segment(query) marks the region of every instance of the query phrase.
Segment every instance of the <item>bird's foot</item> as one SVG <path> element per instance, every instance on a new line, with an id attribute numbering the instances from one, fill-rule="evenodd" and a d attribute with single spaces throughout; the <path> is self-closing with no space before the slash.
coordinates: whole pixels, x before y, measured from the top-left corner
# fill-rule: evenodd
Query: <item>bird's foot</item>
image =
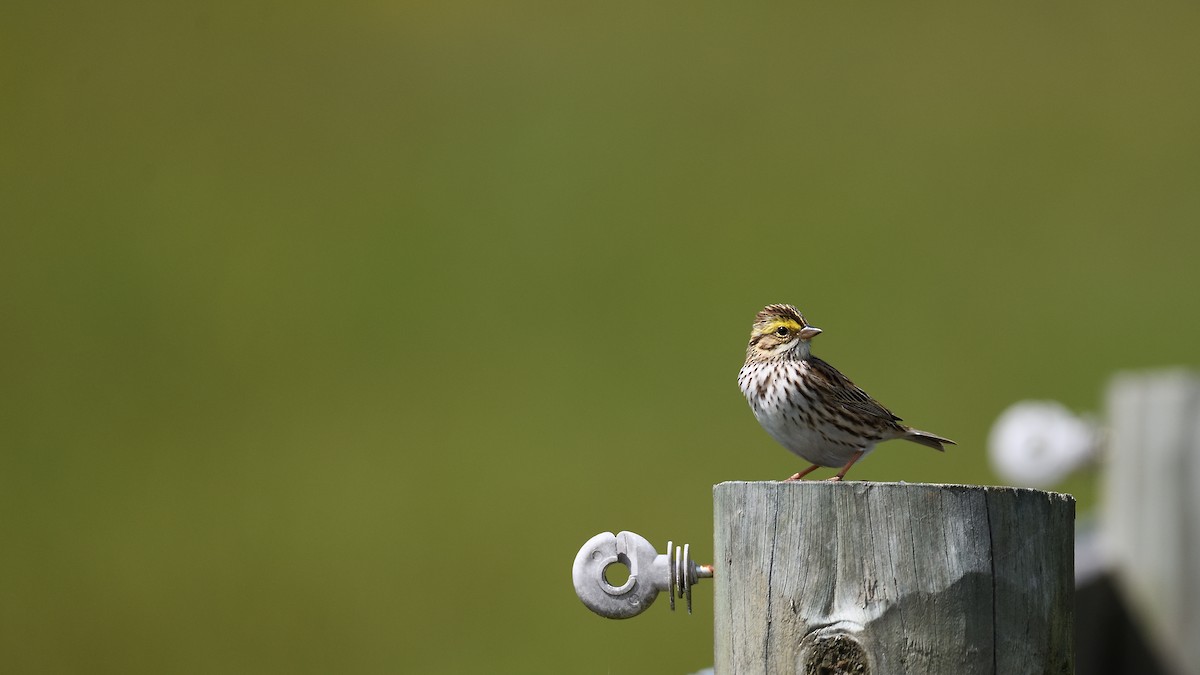
<path id="1" fill-rule="evenodd" d="M 788 482 L 801 480 L 805 476 L 821 467 L 818 465 L 814 464 L 804 470 L 794 474 L 790 477 L 784 480 L 784 482 Z"/>

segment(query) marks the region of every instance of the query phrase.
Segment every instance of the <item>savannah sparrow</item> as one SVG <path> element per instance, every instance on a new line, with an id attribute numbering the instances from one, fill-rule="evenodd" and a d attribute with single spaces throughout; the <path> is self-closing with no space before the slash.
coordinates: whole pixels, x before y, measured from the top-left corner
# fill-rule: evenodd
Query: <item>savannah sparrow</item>
<path id="1" fill-rule="evenodd" d="M 812 355 L 810 341 L 823 331 L 810 325 L 793 305 L 771 304 L 758 313 L 753 325 L 745 363 L 739 374 L 739 385 L 760 424 L 779 443 L 813 465 L 787 479 L 796 481 L 820 467 L 842 467 L 832 481 L 841 480 L 853 465 L 882 441 L 900 438 L 943 451 L 943 443 L 954 444 L 951 440 L 901 424 L 900 419 L 854 384 L 831 365 Z"/>

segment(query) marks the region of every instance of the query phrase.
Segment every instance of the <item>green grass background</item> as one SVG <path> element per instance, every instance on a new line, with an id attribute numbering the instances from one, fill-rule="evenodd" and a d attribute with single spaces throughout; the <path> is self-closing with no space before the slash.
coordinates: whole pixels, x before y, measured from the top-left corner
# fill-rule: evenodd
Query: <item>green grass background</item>
<path id="1" fill-rule="evenodd" d="M 1098 410 L 1105 381 L 1118 369 L 1197 364 L 1200 228 L 1200 9 L 1188 3 L 852 3 L 252 2 L 6 3 L 0 10 L 0 656 L 8 673 L 687 673 L 712 663 L 711 587 L 700 586 L 691 618 L 657 606 L 632 622 L 595 618 L 574 597 L 568 570 L 577 548 L 595 532 L 632 528 L 655 542 L 690 541 L 699 560 L 711 558 L 711 484 L 728 479 L 780 479 L 802 466 L 760 431 L 735 385 L 752 316 L 766 302 L 794 302 L 823 330 L 815 349 L 911 423 L 960 441 L 944 456 L 907 444 L 888 444 L 854 471 L 857 479 L 991 483 L 984 439 L 995 415 L 1017 398 L 1055 398 L 1078 410 Z"/>

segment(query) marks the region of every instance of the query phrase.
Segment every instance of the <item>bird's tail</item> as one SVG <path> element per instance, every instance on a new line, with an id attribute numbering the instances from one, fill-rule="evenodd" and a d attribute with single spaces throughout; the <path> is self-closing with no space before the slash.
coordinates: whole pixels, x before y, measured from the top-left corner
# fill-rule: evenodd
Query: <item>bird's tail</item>
<path id="1" fill-rule="evenodd" d="M 944 451 L 943 444 L 957 445 L 954 441 L 931 433 L 914 429 L 909 429 L 903 438 L 910 441 L 932 448 L 939 451 Z"/>

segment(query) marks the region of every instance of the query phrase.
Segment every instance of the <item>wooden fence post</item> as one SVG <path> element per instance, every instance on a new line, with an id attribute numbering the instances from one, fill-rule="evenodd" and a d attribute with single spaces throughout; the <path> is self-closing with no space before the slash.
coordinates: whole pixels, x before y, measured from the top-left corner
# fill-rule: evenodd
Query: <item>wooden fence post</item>
<path id="1" fill-rule="evenodd" d="M 926 484 L 795 482 L 728 482 L 714 486 L 715 532 L 715 671 L 722 675 L 772 674 L 955 675 L 971 674 L 1073 674 L 1073 537 L 1074 501 L 1071 496 L 1026 489 Z"/>
<path id="2" fill-rule="evenodd" d="M 1200 377 L 1192 371 L 1178 370 L 1122 373 L 1111 381 L 1108 393 L 1109 434 L 1104 479 L 1101 543 L 1124 599 L 1139 620 L 1143 634 L 1172 673 L 1200 673 L 1200 616 L 1196 611 L 1200 596 L 1200 497 L 1196 494 L 1200 473 Z"/>

